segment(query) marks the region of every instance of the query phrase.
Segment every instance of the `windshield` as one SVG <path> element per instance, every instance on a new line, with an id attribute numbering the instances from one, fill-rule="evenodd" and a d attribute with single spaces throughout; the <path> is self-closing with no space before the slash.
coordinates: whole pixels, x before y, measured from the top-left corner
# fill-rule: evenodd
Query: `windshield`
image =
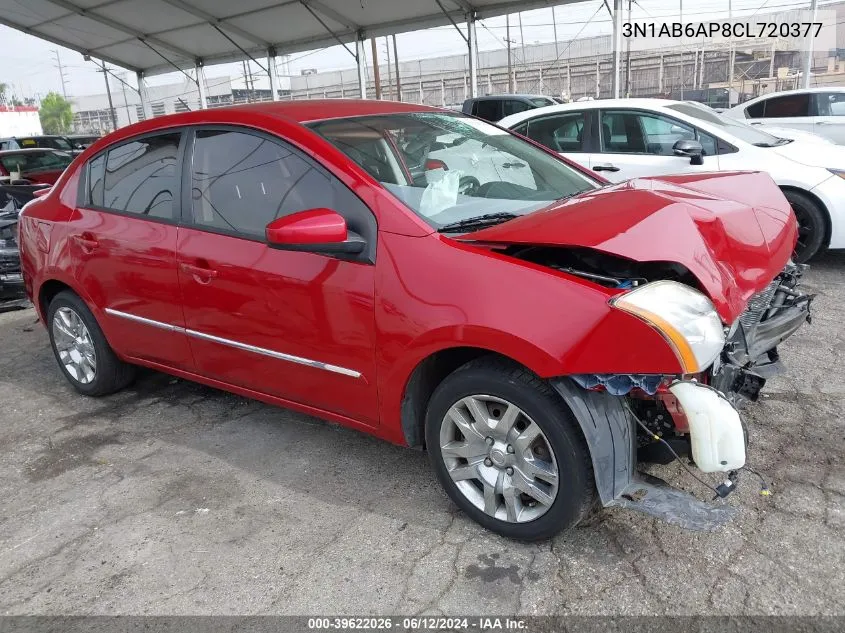
<path id="1" fill-rule="evenodd" d="M 668 105 L 667 108 L 704 121 L 719 127 L 726 132 L 748 143 L 761 147 L 775 147 L 783 144 L 788 141 L 775 136 L 737 120 L 719 114 L 707 106 L 691 102 Z"/>
<path id="2" fill-rule="evenodd" d="M 531 103 L 537 107 L 543 107 L 556 104 L 552 98 L 538 97 L 540 98 L 530 98 Z"/>
<path id="3" fill-rule="evenodd" d="M 550 202 L 596 188 L 595 182 L 555 157 L 506 131 L 485 122 L 456 114 L 419 112 L 412 113 L 339 119 L 311 124 L 312 128 L 336 146 L 433 227 L 437 228 L 493 213 L 515 215 L 524 215 L 547 206 Z"/>

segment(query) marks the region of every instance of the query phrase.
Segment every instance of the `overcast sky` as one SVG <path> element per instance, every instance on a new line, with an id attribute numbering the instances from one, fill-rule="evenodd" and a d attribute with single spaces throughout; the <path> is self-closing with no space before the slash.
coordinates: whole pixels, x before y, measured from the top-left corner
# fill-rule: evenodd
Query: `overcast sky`
<path id="1" fill-rule="evenodd" d="M 104 93 L 103 76 L 96 72 L 94 62 L 84 62 L 81 54 L 0 25 L 0 81 L 11 85 L 10 92 L 20 97 L 43 96 L 50 91 L 62 92 L 54 51 L 58 50 L 66 75 L 67 95 L 72 96 Z M 555 11 L 558 41 L 611 33 L 611 20 L 600 0 L 591 0 L 581 3 L 559 7 Z M 404 61 L 426 57 L 466 53 L 465 43 L 451 25 L 397 36 L 400 59 Z M 554 30 L 551 9 L 522 12 L 522 36 L 517 13 L 510 16 L 512 46 L 554 41 Z M 319 71 L 353 67 L 355 62 L 345 49 L 336 47 L 291 55 L 291 74 L 299 74 L 301 69 L 314 68 Z M 640 0 L 633 2 L 632 19 L 672 19 L 678 16 L 681 0 Z M 727 16 L 729 0 L 687 0 L 684 9 L 684 20 L 701 20 Z M 504 16 L 482 21 L 477 28 L 480 50 L 505 48 L 506 20 Z M 734 15 L 739 16 L 758 11 L 765 13 L 795 7 L 806 7 L 810 2 L 789 0 L 732 0 Z M 237 76 L 243 72 L 240 63 L 206 67 L 206 77 Z M 149 80 L 156 84 L 182 81 L 182 77 L 172 73 L 154 77 Z M 378 42 L 382 62 L 386 61 L 385 40 L 381 37 Z M 13 0 L 24 5 L 27 0 Z M 831 0 L 821 0 L 820 7 Z M 367 45 L 366 50 L 369 59 L 370 49 Z"/>

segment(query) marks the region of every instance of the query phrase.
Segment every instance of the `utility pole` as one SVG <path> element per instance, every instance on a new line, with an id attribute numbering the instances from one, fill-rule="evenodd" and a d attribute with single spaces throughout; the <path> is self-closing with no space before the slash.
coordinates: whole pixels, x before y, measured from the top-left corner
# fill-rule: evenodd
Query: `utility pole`
<path id="1" fill-rule="evenodd" d="M 121 86 L 124 100 L 124 104 L 127 116 L 127 123 L 130 124 L 132 123 L 129 106 L 128 105 L 128 101 L 126 95 L 126 86 L 125 81 L 121 81 Z"/>
<path id="2" fill-rule="evenodd" d="M 803 87 L 808 89 L 811 85 L 811 79 L 813 60 L 813 56 L 814 50 L 813 45 L 814 43 L 812 38 L 807 38 L 808 40 L 806 55 L 804 60 L 803 77 Z M 815 22 L 817 17 L 817 0 L 811 0 L 811 4 L 810 8 L 811 14 L 811 22 Z"/>
<path id="3" fill-rule="evenodd" d="M 115 110 L 113 106 L 112 97 L 108 77 L 108 73 L 105 62 L 102 62 L 101 70 L 97 71 L 103 73 L 104 78 L 106 86 L 109 109 L 111 117 L 112 123 L 112 131 L 118 130 L 117 119 Z"/>
<path id="4" fill-rule="evenodd" d="M 65 99 L 67 98 L 66 84 L 66 80 L 65 73 L 63 69 L 61 61 L 59 51 L 56 49 L 52 49 L 54 54 L 61 81 L 62 89 L 62 93 Z"/>
<path id="5" fill-rule="evenodd" d="M 402 101 L 401 85 L 400 80 L 399 63 L 396 37 L 395 33 L 392 37 L 394 56 L 395 73 L 396 85 L 397 101 Z"/>
<path id="6" fill-rule="evenodd" d="M 526 64 L 525 51 L 525 47 L 523 31 L 523 27 L 521 15 L 521 12 L 518 12 L 519 29 L 520 35 L 522 64 L 524 65 Z"/>
<path id="7" fill-rule="evenodd" d="M 387 62 L 388 85 L 388 89 L 387 96 L 388 100 L 392 99 L 392 94 L 393 86 L 391 68 L 391 62 L 390 43 L 389 39 L 386 35 L 384 40 L 386 52 Z"/>
<path id="8" fill-rule="evenodd" d="M 561 73 L 561 69 L 559 48 L 556 24 L 555 6 L 551 6 L 555 53 L 555 62 L 557 66 L 558 84 L 558 92 L 561 93 L 559 96 L 562 96 L 562 92 L 561 86 L 562 82 Z"/>
<path id="9" fill-rule="evenodd" d="M 375 96 L 376 100 L 381 100 L 382 96 L 382 93 L 380 81 L 380 73 L 377 49 L 376 38 L 371 38 L 371 45 L 373 65 L 373 72 L 375 88 Z"/>
<path id="10" fill-rule="evenodd" d="M 625 97 L 630 99 L 631 93 L 630 85 L 631 77 L 631 38 L 626 38 L 626 67 L 625 90 Z M 628 5 L 627 20 L 629 24 L 631 23 L 632 9 L 632 0 L 628 0 Z"/>
<path id="11" fill-rule="evenodd" d="M 514 90 L 513 79 L 511 46 L 509 14 L 506 14 L 506 31 L 507 53 L 508 81 L 508 92 L 513 94 Z"/>
<path id="12" fill-rule="evenodd" d="M 680 100 L 684 100 L 684 79 L 685 75 L 684 68 L 685 61 L 684 50 L 685 49 L 681 48 L 681 68 L 680 77 L 681 81 L 680 86 Z M 683 23 L 683 0 L 679 0 L 679 20 L 682 25 Z"/>
<path id="13" fill-rule="evenodd" d="M 252 101 L 251 100 L 249 89 L 247 70 L 246 66 L 246 62 L 244 59 L 242 62 L 243 71 L 243 75 L 246 92 L 246 97 L 248 102 Z"/>

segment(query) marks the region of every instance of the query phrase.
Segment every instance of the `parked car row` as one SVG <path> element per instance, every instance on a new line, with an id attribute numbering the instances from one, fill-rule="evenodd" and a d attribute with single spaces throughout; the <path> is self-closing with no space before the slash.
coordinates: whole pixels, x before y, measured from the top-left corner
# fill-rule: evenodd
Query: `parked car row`
<path id="1" fill-rule="evenodd" d="M 24 289 L 24 285 L 21 273 L 20 258 L 17 242 L 17 230 L 20 211 L 26 203 L 35 198 L 36 194 L 44 189 L 43 185 L 22 184 L 12 185 L 0 183 L 0 311 L 29 304 Z"/>
<path id="2" fill-rule="evenodd" d="M 52 185 L 71 163 L 74 157 L 71 153 L 57 150 L 36 148 L 24 149 L 0 151 L 0 183 L 7 182 L 25 181 L 29 183 Z"/>
<path id="3" fill-rule="evenodd" d="M 48 135 L 0 138 L 0 151 L 35 148 L 42 148 L 53 149 L 75 153 L 79 153 L 101 137 L 98 135 Z"/>
<path id="4" fill-rule="evenodd" d="M 641 511 L 698 530 L 728 521 L 732 508 L 703 501 L 639 473 L 638 463 L 689 456 L 700 470 L 733 482 L 746 461 L 746 437 L 739 411 L 780 367 L 778 347 L 807 321 L 812 298 L 800 290 L 802 267 L 791 262 L 796 241 L 817 239 L 816 233 L 798 229 L 785 185 L 760 172 L 730 171 L 734 154 L 770 153 L 769 162 L 788 161 L 801 187 L 816 173 L 820 182 L 796 194 L 811 202 L 841 197 L 842 177 L 781 153 L 786 144 L 742 123 L 742 134 L 680 104 L 591 103 L 527 111 L 524 133 L 542 140 L 543 146 L 476 117 L 417 105 L 376 101 L 333 100 L 259 104 L 176 114 L 127 126 L 81 153 L 45 196 L 29 203 L 20 215 L 20 247 L 24 286 L 47 330 L 59 368 L 77 392 L 96 397 L 123 389 L 140 365 L 325 418 L 403 445 L 427 448 L 437 479 L 464 513 L 498 534 L 524 539 L 544 538 L 579 522 L 596 503 Z M 664 161 L 681 175 L 655 176 L 645 162 Z M 733 483 L 708 490 L 708 496 L 729 494 Z"/>
<path id="5" fill-rule="evenodd" d="M 688 173 L 749 170 L 765 171 L 772 177 L 792 206 L 799 225 L 796 261 L 805 262 L 826 248 L 845 248 L 845 147 L 779 138 L 765 131 L 716 113 L 701 104 L 660 99 L 622 99 L 563 104 L 529 110 L 502 119 L 498 124 L 519 133 L 616 183 L 638 177 Z"/>
<path id="6" fill-rule="evenodd" d="M 835 143 L 845 144 L 845 88 L 827 87 L 820 87 L 780 92 L 759 96 L 725 111 L 726 116 L 746 121 L 752 125 L 768 128 L 774 126 L 815 133 Z"/>

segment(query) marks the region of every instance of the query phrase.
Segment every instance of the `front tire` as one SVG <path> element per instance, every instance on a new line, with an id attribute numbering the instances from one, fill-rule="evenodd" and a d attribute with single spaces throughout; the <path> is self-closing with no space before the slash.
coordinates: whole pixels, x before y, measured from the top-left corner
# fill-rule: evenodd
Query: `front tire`
<path id="1" fill-rule="evenodd" d="M 431 462 L 438 480 L 455 503 L 468 515 L 483 526 L 505 537 L 529 541 L 544 539 L 573 526 L 586 516 L 594 503 L 595 491 L 590 455 L 581 431 L 568 408 L 547 384 L 528 370 L 494 358 L 483 358 L 469 362 L 447 377 L 436 389 L 430 400 L 426 420 L 426 443 Z"/>
<path id="2" fill-rule="evenodd" d="M 805 263 L 814 257 L 824 252 L 825 248 L 825 239 L 827 228 L 827 217 L 825 211 L 816 201 L 806 194 L 796 191 L 787 189 L 782 191 L 790 204 L 796 217 L 798 225 L 798 239 L 793 258 L 798 263 Z"/>
<path id="3" fill-rule="evenodd" d="M 135 374 L 133 366 L 123 362 L 118 358 L 108 343 L 94 316 L 84 302 L 73 292 L 66 290 L 57 294 L 49 304 L 47 312 L 47 325 L 52 348 L 59 365 L 66 378 L 77 391 L 88 396 L 101 396 L 116 392 L 131 383 Z"/>

